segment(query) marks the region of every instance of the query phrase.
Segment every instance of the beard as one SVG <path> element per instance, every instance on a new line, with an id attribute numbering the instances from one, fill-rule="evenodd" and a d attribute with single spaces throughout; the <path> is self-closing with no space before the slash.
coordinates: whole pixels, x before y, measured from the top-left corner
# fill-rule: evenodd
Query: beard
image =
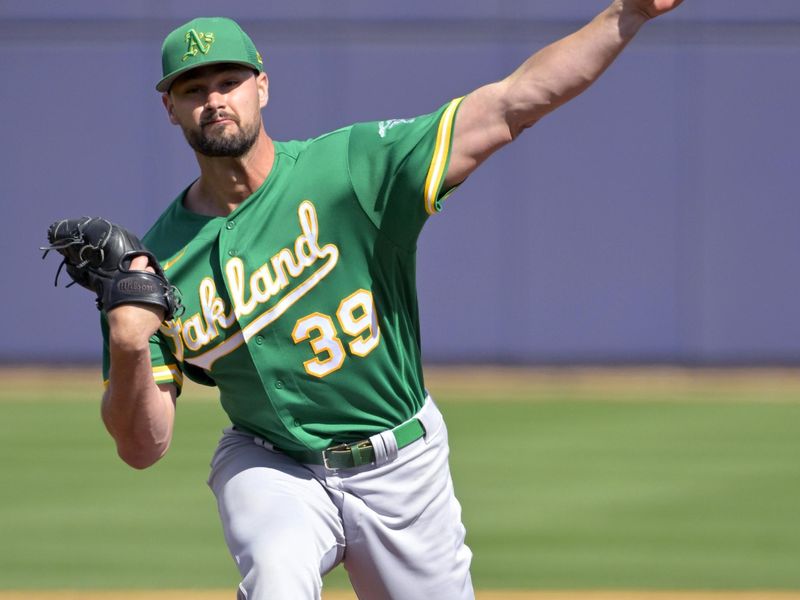
<path id="1" fill-rule="evenodd" d="M 254 144 L 259 135 L 260 122 L 256 121 L 249 127 L 243 128 L 238 118 L 228 113 L 218 113 L 202 121 L 199 130 L 183 128 L 184 136 L 191 147 L 198 153 L 208 157 L 231 157 L 238 158 L 246 154 Z M 231 119 L 237 126 L 237 130 L 233 133 L 226 133 L 224 128 L 217 133 L 213 131 L 214 127 L 208 128 L 204 126 L 209 122 L 220 117 Z"/>

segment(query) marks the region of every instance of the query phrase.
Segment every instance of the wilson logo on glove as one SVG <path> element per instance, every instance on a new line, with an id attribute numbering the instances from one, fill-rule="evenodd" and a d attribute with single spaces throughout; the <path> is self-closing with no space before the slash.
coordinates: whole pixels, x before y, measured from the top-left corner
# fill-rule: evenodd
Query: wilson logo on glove
<path id="1" fill-rule="evenodd" d="M 129 279 L 123 279 L 117 283 L 117 289 L 121 292 L 129 294 L 151 294 L 156 292 L 157 288 L 148 282 Z"/>

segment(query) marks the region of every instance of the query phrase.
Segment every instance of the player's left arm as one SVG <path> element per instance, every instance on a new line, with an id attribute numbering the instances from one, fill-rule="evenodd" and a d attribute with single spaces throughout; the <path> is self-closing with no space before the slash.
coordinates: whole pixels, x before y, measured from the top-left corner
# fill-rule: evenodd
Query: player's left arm
<path id="1" fill-rule="evenodd" d="M 580 30 L 542 49 L 530 57 L 513 73 L 501 81 L 484 86 L 469 94 L 462 102 L 455 120 L 449 167 L 444 183 L 446 189 L 461 182 L 495 151 L 512 141 L 546 115 L 586 90 L 611 64 L 645 22 L 677 7 L 684 0 L 614 0 L 611 5 Z"/>

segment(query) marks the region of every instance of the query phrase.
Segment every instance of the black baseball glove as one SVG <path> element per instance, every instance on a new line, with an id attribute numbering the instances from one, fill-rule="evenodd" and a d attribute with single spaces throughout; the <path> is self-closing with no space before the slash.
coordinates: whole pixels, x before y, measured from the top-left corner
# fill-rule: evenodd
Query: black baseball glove
<path id="1" fill-rule="evenodd" d="M 41 248 L 44 252 L 43 259 L 51 249 L 58 251 L 64 258 L 56 274 L 55 285 L 63 266 L 73 281 L 68 287 L 76 283 L 96 293 L 98 309 L 108 311 L 121 304 L 140 304 L 158 307 L 164 310 L 164 320 L 172 319 L 182 308 L 177 289 L 169 283 L 155 256 L 147 250 L 136 236 L 123 228 L 99 217 L 84 217 L 76 219 L 66 219 L 55 222 L 49 228 L 47 234 L 49 245 Z M 131 260 L 138 256 L 146 256 L 155 273 L 130 270 Z"/>

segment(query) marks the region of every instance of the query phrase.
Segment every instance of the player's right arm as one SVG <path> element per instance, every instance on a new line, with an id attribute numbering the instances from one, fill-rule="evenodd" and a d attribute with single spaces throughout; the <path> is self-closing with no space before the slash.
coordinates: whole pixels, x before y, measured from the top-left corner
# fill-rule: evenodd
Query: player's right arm
<path id="1" fill-rule="evenodd" d="M 122 305 L 107 313 L 109 331 L 108 344 L 110 363 L 108 386 L 102 400 L 101 411 L 103 422 L 116 443 L 119 456 L 131 467 L 142 469 L 149 467 L 162 457 L 167 451 L 172 437 L 177 389 L 173 384 L 156 384 L 153 378 L 150 356 L 149 340 L 159 327 L 164 313 L 154 308 L 135 305 Z M 135 263 L 145 257 L 135 258 L 132 268 L 145 268 Z"/>
<path id="2" fill-rule="evenodd" d="M 501 81 L 481 87 L 465 97 L 458 110 L 454 128 L 450 161 L 444 187 L 448 189 L 460 183 L 494 152 L 515 139 L 526 129 L 557 108 L 583 92 L 599 78 L 646 22 L 677 7 L 684 0 L 613 0 L 610 6 L 578 31 L 551 44 L 535 53 L 510 75 Z"/>

